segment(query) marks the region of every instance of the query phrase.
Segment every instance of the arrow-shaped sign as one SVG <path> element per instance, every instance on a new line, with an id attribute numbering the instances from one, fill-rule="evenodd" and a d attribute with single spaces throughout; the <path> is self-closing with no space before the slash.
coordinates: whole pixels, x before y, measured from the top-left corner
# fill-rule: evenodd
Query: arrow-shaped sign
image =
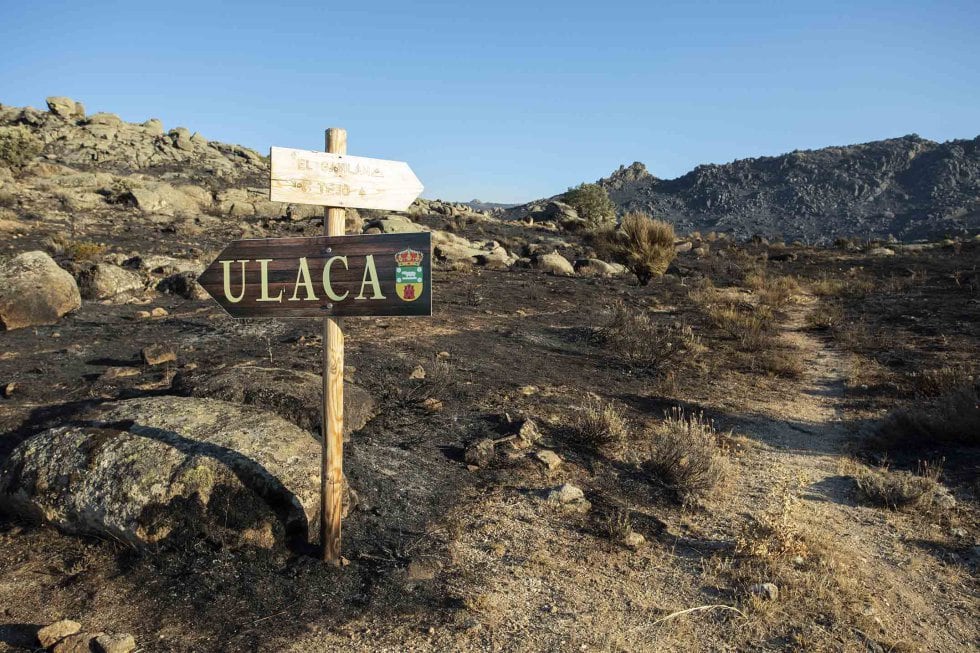
<path id="1" fill-rule="evenodd" d="M 277 202 L 321 205 L 337 207 L 405 211 L 424 188 L 406 162 L 393 161 L 279 147 L 271 147 L 271 166 L 270 199 Z"/>
<path id="2" fill-rule="evenodd" d="M 249 318 L 392 316 L 431 316 L 431 241 L 429 233 L 407 233 L 403 234 L 236 240 L 230 243 L 201 275 L 197 281 L 232 317 Z"/>

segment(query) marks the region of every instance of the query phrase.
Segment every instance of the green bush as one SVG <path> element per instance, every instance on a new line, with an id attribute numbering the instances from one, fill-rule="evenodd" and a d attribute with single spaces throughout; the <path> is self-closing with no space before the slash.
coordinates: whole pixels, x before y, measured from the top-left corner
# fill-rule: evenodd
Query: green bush
<path id="1" fill-rule="evenodd" d="M 596 184 L 583 183 L 576 188 L 569 189 L 563 196 L 564 201 L 576 209 L 579 216 L 589 222 L 592 227 L 599 227 L 614 223 L 616 216 L 616 207 L 609 197 L 607 191 Z"/>
<path id="2" fill-rule="evenodd" d="M 34 159 L 43 149 L 43 144 L 30 130 L 23 126 L 13 126 L 9 127 L 0 127 L 0 162 L 12 168 L 22 168 Z"/>

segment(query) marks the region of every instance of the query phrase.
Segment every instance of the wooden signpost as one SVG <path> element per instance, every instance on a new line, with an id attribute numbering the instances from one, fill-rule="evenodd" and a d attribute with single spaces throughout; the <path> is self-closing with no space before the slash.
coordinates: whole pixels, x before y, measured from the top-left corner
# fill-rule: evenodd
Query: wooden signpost
<path id="1" fill-rule="evenodd" d="M 278 202 L 325 205 L 324 237 L 238 240 L 231 243 L 198 279 L 202 286 L 232 317 L 323 317 L 323 378 L 321 488 L 321 539 L 323 560 L 340 564 L 343 475 L 343 396 L 344 342 L 340 318 L 350 316 L 431 316 L 431 245 L 429 233 L 345 236 L 345 208 L 367 208 L 400 211 L 408 208 L 423 188 L 406 163 L 346 156 L 346 130 L 333 128 L 326 131 L 326 153 L 271 147 L 270 199 Z"/>

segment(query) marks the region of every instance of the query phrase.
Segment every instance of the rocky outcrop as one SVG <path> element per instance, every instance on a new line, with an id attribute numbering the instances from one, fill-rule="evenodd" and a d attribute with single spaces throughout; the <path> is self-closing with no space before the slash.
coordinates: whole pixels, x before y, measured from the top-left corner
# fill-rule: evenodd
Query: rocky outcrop
<path id="1" fill-rule="evenodd" d="M 857 145 L 793 152 L 778 156 L 751 158 L 720 165 L 703 165 L 671 181 L 654 177 L 638 162 L 596 182 L 607 190 L 620 211 L 644 211 L 673 223 L 678 231 L 726 231 L 743 240 L 759 233 L 829 243 L 841 236 L 886 237 L 891 234 L 903 240 L 973 233 L 980 231 L 980 137 L 937 143 L 913 135 Z M 507 210 L 506 217 L 515 220 L 539 214 L 545 202 L 540 201 Z"/>
<path id="2" fill-rule="evenodd" d="M 62 316 L 81 307 L 81 295 L 75 279 L 46 253 L 39 251 L 31 251 L 19 255 L 0 267 L 0 328 L 9 330 L 32 326 L 55 324 Z"/>
<path id="3" fill-rule="evenodd" d="M 316 516 L 318 502 L 320 445 L 304 430 L 270 413 L 228 402 L 180 397 L 152 397 L 106 404 L 71 424 L 44 431 L 22 442 L 0 468 L 0 507 L 15 514 L 52 524 L 68 532 L 97 534 L 139 545 L 191 541 L 201 536 L 228 546 L 274 546 L 292 536 L 305 537 Z"/>
<path id="4" fill-rule="evenodd" d="M 119 266 L 107 263 L 95 263 L 81 267 L 77 275 L 79 288 L 83 298 L 91 300 L 102 300 L 124 298 L 138 293 L 144 289 L 143 279 L 137 274 Z"/>
<path id="5" fill-rule="evenodd" d="M 200 369 L 182 372 L 174 379 L 173 390 L 185 396 L 213 398 L 261 408 L 276 414 L 320 437 L 321 375 L 299 370 L 242 365 L 221 369 Z M 359 385 L 347 381 L 344 388 L 344 434 L 346 439 L 365 426 L 377 413 L 377 405 L 373 397 Z"/>

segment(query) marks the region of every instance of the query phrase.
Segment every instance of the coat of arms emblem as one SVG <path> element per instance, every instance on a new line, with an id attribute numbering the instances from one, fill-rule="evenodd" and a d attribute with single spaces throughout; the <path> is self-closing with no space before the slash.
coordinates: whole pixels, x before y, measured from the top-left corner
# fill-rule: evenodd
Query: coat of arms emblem
<path id="1" fill-rule="evenodd" d="M 424 287 L 422 260 L 425 254 L 409 248 L 398 252 L 395 256 L 396 265 L 395 274 L 395 286 L 398 297 L 404 301 L 414 301 L 422 294 Z"/>

